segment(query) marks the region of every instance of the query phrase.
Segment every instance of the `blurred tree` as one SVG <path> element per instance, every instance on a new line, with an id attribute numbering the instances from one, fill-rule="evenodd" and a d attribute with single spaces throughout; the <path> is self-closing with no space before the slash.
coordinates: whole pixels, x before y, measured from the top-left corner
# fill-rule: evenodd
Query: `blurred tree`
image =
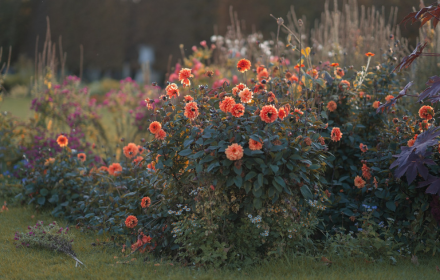
<path id="1" fill-rule="evenodd" d="M 211 0 L 111 0 L 101 1 L 79 0 L 21 0 L 0 0 L 0 41 L 2 46 L 12 44 L 15 52 L 24 52 L 30 57 L 34 56 L 36 35 L 40 37 L 38 49 L 42 49 L 46 27 L 46 17 L 50 17 L 53 42 L 62 36 L 63 48 L 67 55 L 67 68 L 75 73 L 79 73 L 79 45 L 84 45 L 84 67 L 117 75 L 121 73 L 123 65 L 128 63 L 132 73 L 139 68 L 138 61 L 138 49 L 140 45 L 148 45 L 154 47 L 156 58 L 153 68 L 163 73 L 167 70 L 169 55 L 172 55 L 172 65 L 181 57 L 179 44 L 184 44 L 186 52 L 190 52 L 191 46 L 209 38 L 214 32 L 214 25 L 218 26 L 218 34 L 224 34 L 230 22 L 229 6 L 233 6 L 243 24 L 249 33 L 252 29 L 262 32 L 267 39 L 276 32 L 276 24 L 269 14 L 285 18 L 292 4 L 298 16 L 305 15 L 310 23 L 319 18 L 324 9 L 325 0 Z M 383 5 L 388 13 L 391 6 L 400 6 L 398 19 L 402 19 L 404 15 L 410 12 L 413 5 L 419 5 L 418 0 L 358 0 L 358 4 L 368 6 L 375 5 L 379 7 Z M 403 28 L 403 34 L 417 36 L 414 26 L 407 29 Z M 339 9 L 349 0 L 338 0 Z M 332 10 L 333 0 L 330 0 Z"/>
<path id="2" fill-rule="evenodd" d="M 0 0 L 0 45 L 3 49 L 3 55 L 2 60 L 6 62 L 10 45 L 13 51 L 11 55 L 12 62 L 18 60 L 19 54 L 18 49 L 24 44 L 29 26 L 29 21 L 32 11 L 31 6 L 31 2 L 27 0 Z"/>

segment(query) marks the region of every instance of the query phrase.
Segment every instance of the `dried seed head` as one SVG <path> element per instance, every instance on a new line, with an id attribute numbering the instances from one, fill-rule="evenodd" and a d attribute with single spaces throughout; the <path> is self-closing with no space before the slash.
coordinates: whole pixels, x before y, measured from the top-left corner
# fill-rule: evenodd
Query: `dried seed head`
<path id="1" fill-rule="evenodd" d="M 282 25 L 284 22 L 283 18 L 279 17 L 277 20 L 277 24 L 280 25 Z"/>

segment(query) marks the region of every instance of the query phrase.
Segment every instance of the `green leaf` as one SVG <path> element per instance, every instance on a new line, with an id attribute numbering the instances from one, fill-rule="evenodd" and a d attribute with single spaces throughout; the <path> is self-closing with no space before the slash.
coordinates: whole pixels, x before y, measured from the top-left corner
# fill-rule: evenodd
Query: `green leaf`
<path id="1" fill-rule="evenodd" d="M 300 155 L 296 154 L 293 155 L 289 158 L 296 160 L 302 160 L 303 159 Z"/>
<path id="2" fill-rule="evenodd" d="M 303 185 L 300 190 L 302 194 L 305 197 L 303 198 L 309 199 L 313 199 L 313 195 L 311 191 L 310 190 L 307 185 Z"/>
<path id="3" fill-rule="evenodd" d="M 51 203 L 57 203 L 59 199 L 58 195 L 54 194 L 55 195 L 52 195 L 50 199 L 48 201 Z"/>
<path id="4" fill-rule="evenodd" d="M 201 164 L 197 164 L 196 167 L 196 171 L 197 173 L 201 173 L 203 170 L 203 165 Z"/>
<path id="5" fill-rule="evenodd" d="M 396 208 L 395 202 L 393 201 L 387 201 L 386 203 L 386 207 L 392 211 L 395 212 Z"/>
<path id="6" fill-rule="evenodd" d="M 261 199 L 257 198 L 254 198 L 253 203 L 254 206 L 257 210 L 262 208 L 262 203 Z"/>
<path id="7" fill-rule="evenodd" d="M 314 170 L 321 168 L 319 167 L 321 166 L 317 164 L 313 164 L 309 166 L 309 169 Z"/>
<path id="8" fill-rule="evenodd" d="M 37 201 L 39 203 L 37 204 L 44 205 L 45 204 L 46 198 L 44 197 L 39 197 Z"/>
<path id="9" fill-rule="evenodd" d="M 257 135 L 253 134 L 255 135 L 251 135 L 250 138 L 255 141 L 260 142 L 261 141 L 261 137 Z"/>
<path id="10" fill-rule="evenodd" d="M 251 191 L 252 187 L 252 183 L 248 181 L 247 180 L 244 184 L 244 188 L 247 194 Z"/>
<path id="11" fill-rule="evenodd" d="M 241 175 L 242 173 L 242 169 L 240 168 L 239 170 L 238 168 L 234 166 L 233 168 L 234 172 L 238 175 Z"/>
<path id="12" fill-rule="evenodd" d="M 215 168 L 221 165 L 220 164 L 219 162 L 215 162 L 211 164 L 210 164 L 207 169 L 206 171 L 209 173 L 210 172 Z"/>
<path id="13" fill-rule="evenodd" d="M 279 171 L 279 167 L 275 165 L 269 165 L 272 170 L 275 174 Z"/>
<path id="14" fill-rule="evenodd" d="M 255 177 L 256 175 L 257 177 L 257 173 L 253 171 L 250 172 L 246 175 L 244 180 L 247 181 Z"/>
<path id="15" fill-rule="evenodd" d="M 203 149 L 202 151 L 200 151 L 190 156 L 189 157 L 189 158 L 194 159 L 196 159 L 200 157 L 205 153 Z"/>
<path id="16" fill-rule="evenodd" d="M 312 89 L 313 85 L 313 81 L 310 75 L 306 74 L 303 74 L 302 79 L 301 79 L 303 83 L 308 89 Z"/>
<path id="17" fill-rule="evenodd" d="M 46 189 L 44 188 L 40 190 L 40 194 L 43 196 L 47 196 L 49 193 L 50 192 Z"/>
<path id="18" fill-rule="evenodd" d="M 263 178 L 264 178 L 262 173 L 261 173 L 259 174 L 258 174 L 257 178 L 258 186 L 261 187 L 263 186 Z"/>
<path id="19" fill-rule="evenodd" d="M 191 154 L 192 154 L 192 150 L 190 149 L 186 149 L 179 152 L 180 157 L 181 156 L 187 156 Z"/>
<path id="20" fill-rule="evenodd" d="M 255 197 L 260 197 L 263 193 L 263 188 L 259 187 L 261 188 L 255 189 L 254 187 L 253 192 L 253 193 Z"/>
<path id="21" fill-rule="evenodd" d="M 196 144 L 201 145 L 203 145 L 203 138 L 199 138 L 196 142 Z"/>
<path id="22" fill-rule="evenodd" d="M 269 188 L 268 193 L 269 197 L 273 197 L 275 193 L 275 189 L 273 188 Z"/>
<path id="23" fill-rule="evenodd" d="M 186 141 L 185 139 L 183 146 L 186 147 L 191 144 L 194 140 L 192 139 L 187 139 Z"/>
<path id="24" fill-rule="evenodd" d="M 286 187 L 285 181 L 281 178 L 282 177 L 277 176 L 275 177 L 274 178 L 274 179 L 280 186 L 285 187 Z"/>
<path id="25" fill-rule="evenodd" d="M 234 179 L 234 181 L 235 185 L 239 188 L 241 188 L 243 183 L 242 177 L 239 175 L 237 175 Z"/>
<path id="26" fill-rule="evenodd" d="M 271 182 L 273 183 L 273 185 L 278 192 L 281 193 L 283 189 L 283 187 L 275 181 Z M 274 188 L 270 188 L 269 193 L 271 189 L 272 189 Z"/>

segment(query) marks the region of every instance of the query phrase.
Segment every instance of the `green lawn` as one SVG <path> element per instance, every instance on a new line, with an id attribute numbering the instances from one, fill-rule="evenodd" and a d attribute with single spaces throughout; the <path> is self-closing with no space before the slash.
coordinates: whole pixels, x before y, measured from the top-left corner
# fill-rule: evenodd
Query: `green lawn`
<path id="1" fill-rule="evenodd" d="M 42 220 L 46 223 L 53 221 L 49 214 L 37 214 L 28 207 L 16 206 L 18 207 L 10 207 L 9 211 L 0 213 L 0 279 L 180 279 L 323 279 L 373 279 L 377 280 L 382 279 L 390 280 L 395 279 L 403 280 L 410 279 L 440 279 L 440 273 L 436 273 L 436 265 L 440 265 L 440 258 L 420 259 L 420 265 L 416 266 L 407 259 L 398 260 L 398 264 L 393 266 L 385 263 L 368 264 L 361 260 L 334 260 L 334 264 L 328 267 L 319 261 L 300 258 L 291 258 L 287 257 L 256 266 L 233 271 L 225 269 L 217 270 L 212 269 L 208 270 L 182 267 L 177 264 L 171 265 L 169 261 L 149 259 L 151 261 L 144 262 L 145 255 L 135 254 L 127 259 L 123 257 L 121 249 L 101 246 L 92 246 L 91 243 L 97 243 L 96 239 L 105 240 L 105 237 L 92 234 L 85 234 L 73 229 L 76 238 L 74 247 L 79 259 L 85 263 L 87 267 L 75 267 L 75 262 L 69 257 L 59 253 L 39 249 L 17 248 L 13 245 L 14 231 L 24 231 L 28 225 L 34 225 L 37 220 Z M 128 264 L 117 264 L 116 261 L 126 261 L 130 260 Z M 67 226 L 64 220 L 57 220 L 62 226 Z M 137 260 L 131 261 L 132 257 Z"/>
<path id="2" fill-rule="evenodd" d="M 30 109 L 32 98 L 4 98 L 4 99 L 0 104 L 0 109 L 2 112 L 6 111 L 19 118 L 23 120 L 24 120 L 33 115 L 33 111 L 30 110 Z"/>

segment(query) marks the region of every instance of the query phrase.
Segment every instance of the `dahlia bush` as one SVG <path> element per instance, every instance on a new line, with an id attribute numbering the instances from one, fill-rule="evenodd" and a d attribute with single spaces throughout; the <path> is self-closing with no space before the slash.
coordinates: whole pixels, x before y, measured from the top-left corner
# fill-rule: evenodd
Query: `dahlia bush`
<path id="1" fill-rule="evenodd" d="M 438 167 L 440 134 L 436 120 L 439 77 L 431 77 L 425 90 L 418 96 L 402 70 L 423 53 L 420 44 L 415 51 L 396 65 L 396 54 L 403 52 L 398 42 L 390 36 L 390 49 L 381 54 L 364 53 L 365 66 L 359 69 L 332 61 L 315 61 L 313 49 L 302 45 L 278 17 L 277 24 L 288 32 L 287 46 L 279 48 L 278 38 L 272 49 L 256 44 L 254 40 L 242 41 L 239 49 L 217 39 L 209 49 L 205 41 L 170 72 L 163 90 L 155 84 L 143 87 L 147 95 L 130 79 L 122 81 L 120 90 L 107 93 L 104 105 L 114 116 L 123 115 L 123 120 L 114 119 L 118 137 L 117 146 L 88 144 L 87 140 L 107 144 L 89 130 L 88 122 L 95 120 L 93 112 L 100 105 L 92 104 L 86 109 L 68 102 L 53 92 L 49 83 L 46 97 L 34 101 L 35 110 L 47 118 L 52 109 L 64 103 L 75 116 L 61 121 L 70 125 L 71 133 L 39 133 L 41 147 L 26 160 L 34 165 L 17 177 L 25 180 L 21 197 L 42 207 L 51 206 L 55 215 L 63 215 L 81 229 L 110 233 L 132 251 L 174 257 L 183 263 L 192 265 L 237 266 L 258 262 L 269 255 L 279 256 L 286 252 L 315 255 L 335 253 L 341 256 L 368 258 L 372 260 L 402 256 L 431 251 L 434 255 L 438 250 L 438 230 L 440 214 Z M 251 59 L 246 52 L 259 47 L 262 55 Z M 434 104 L 420 105 L 417 101 L 430 101 Z M 215 50 L 221 49 L 221 57 Z"/>

